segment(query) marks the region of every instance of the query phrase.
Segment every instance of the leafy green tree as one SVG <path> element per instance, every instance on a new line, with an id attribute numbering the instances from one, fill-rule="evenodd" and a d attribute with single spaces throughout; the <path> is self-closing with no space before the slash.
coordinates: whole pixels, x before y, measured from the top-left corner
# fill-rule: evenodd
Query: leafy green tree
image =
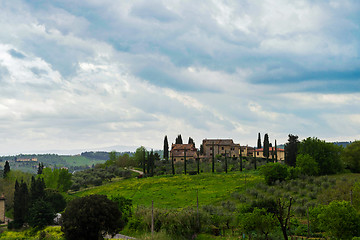
<path id="1" fill-rule="evenodd" d="M 144 161 L 145 163 L 146 152 L 146 148 L 144 146 L 140 146 L 142 147 L 137 148 L 135 152 L 134 157 L 133 157 L 135 161 L 138 165 L 139 166 L 143 166 L 143 167 L 145 166 Z"/>
<path id="2" fill-rule="evenodd" d="M 360 141 L 355 141 L 350 144 L 346 146 L 341 155 L 341 158 L 347 168 L 351 170 L 352 172 L 359 173 L 360 171 Z"/>
<path id="3" fill-rule="evenodd" d="M 278 163 L 267 163 L 267 164 L 260 167 L 260 173 L 264 175 L 266 183 L 269 185 L 271 185 L 275 183 L 275 181 L 283 181 L 287 178 L 288 174 L 288 171 L 286 166 L 282 164 Z"/>
<path id="4" fill-rule="evenodd" d="M 327 234 L 337 239 L 351 239 L 355 236 L 359 236 L 360 232 L 360 218 L 359 214 L 355 209 L 349 202 L 343 201 L 332 201 L 328 206 L 324 206 L 320 205 L 321 211 L 317 211 L 316 208 L 311 211 L 318 213 L 315 217 L 318 225 L 322 230 L 326 231 Z M 314 213 L 311 214 L 314 215 Z"/>
<path id="5" fill-rule="evenodd" d="M 119 226 L 122 230 L 122 227 L 123 229 L 130 219 L 132 215 L 132 210 L 131 212 L 132 204 L 132 200 L 130 199 L 128 199 L 122 196 L 114 196 L 109 200 L 116 202 L 121 215 L 119 222 Z"/>
<path id="6" fill-rule="evenodd" d="M 239 216 L 240 218 L 240 228 L 246 233 L 250 235 L 254 232 L 255 232 L 257 237 L 261 236 L 265 239 L 268 239 L 268 235 L 275 229 L 276 229 L 277 221 L 272 213 L 269 213 L 264 209 L 255 208 L 252 213 L 247 213 L 243 216 Z"/>
<path id="7" fill-rule="evenodd" d="M 44 201 L 50 204 L 52 209 L 53 209 L 54 213 L 58 213 L 63 211 L 65 209 L 66 205 L 66 201 L 61 193 L 55 190 L 51 189 L 45 189 L 45 192 Z"/>
<path id="8" fill-rule="evenodd" d="M 305 175 L 314 176 L 318 175 L 319 171 L 319 167 L 317 162 L 308 154 L 300 154 L 298 155 L 297 156 L 296 163 L 296 167 L 300 168 L 301 173 Z"/>
<path id="9" fill-rule="evenodd" d="M 163 157 L 167 162 L 169 158 L 169 146 L 167 136 L 165 136 L 164 141 L 163 156 Z"/>
<path id="10" fill-rule="evenodd" d="M 7 178 L 6 177 L 10 171 L 10 166 L 8 161 L 6 161 L 4 167 L 3 174 L 3 178 Z"/>
<path id="11" fill-rule="evenodd" d="M 307 154 L 311 156 L 317 163 L 319 167 L 319 175 L 333 174 L 342 171 L 343 167 L 340 157 L 341 152 L 343 148 L 338 146 L 332 143 L 328 143 L 317 138 L 308 138 L 303 140 L 300 144 L 299 150 L 299 154 L 303 154 L 303 155 Z"/>
<path id="12" fill-rule="evenodd" d="M 295 167 L 296 165 L 296 155 L 297 157 L 299 143 L 298 136 L 297 136 L 290 134 L 289 135 L 288 141 L 285 145 L 285 163 L 290 166 Z"/>
<path id="13" fill-rule="evenodd" d="M 90 195 L 84 197 L 75 199 L 68 203 L 68 205 L 62 216 L 62 223 L 61 230 L 64 232 L 66 239 L 71 240 L 102 239 L 105 234 L 114 234 L 121 229 L 119 225 L 121 218 L 121 214 L 118 208 L 118 204 L 110 200 L 105 195 Z"/>
<path id="14" fill-rule="evenodd" d="M 61 192 L 67 192 L 70 188 L 72 184 L 72 175 L 73 174 L 69 173 L 68 169 L 62 168 L 59 171 L 59 175 L 57 183 L 57 188 L 55 189 Z"/>
<path id="15" fill-rule="evenodd" d="M 263 153 L 263 154 L 266 159 L 268 163 L 269 160 L 269 147 L 270 149 L 269 142 L 269 138 L 267 132 L 264 137 Z"/>

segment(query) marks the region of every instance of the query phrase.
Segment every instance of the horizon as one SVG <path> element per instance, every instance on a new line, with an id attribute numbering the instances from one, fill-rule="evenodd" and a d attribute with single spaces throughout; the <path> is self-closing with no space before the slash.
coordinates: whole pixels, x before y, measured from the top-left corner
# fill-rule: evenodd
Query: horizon
<path id="1" fill-rule="evenodd" d="M 360 137 L 360 1 L 354 0 L 339 3 L 332 1 L 315 2 L 306 0 L 300 2 L 271 0 L 257 2 L 246 0 L 231 2 L 221 0 L 208 2 L 141 0 L 132 2 L 102 1 L 80 1 L 56 0 L 48 2 L 40 1 L 13 0 L 1 2 L 0 35 L 0 156 L 4 153 L 67 151 L 82 149 L 99 149 L 115 146 L 145 146 L 161 150 L 165 134 L 171 143 L 180 132 L 185 142 L 191 136 L 197 145 L 203 138 L 230 138 L 242 145 L 255 145 L 258 132 L 269 134 L 270 142 L 286 142 L 289 134 L 298 135 L 300 140 L 309 137 L 317 137 L 328 142 L 341 141 L 354 141 Z"/>

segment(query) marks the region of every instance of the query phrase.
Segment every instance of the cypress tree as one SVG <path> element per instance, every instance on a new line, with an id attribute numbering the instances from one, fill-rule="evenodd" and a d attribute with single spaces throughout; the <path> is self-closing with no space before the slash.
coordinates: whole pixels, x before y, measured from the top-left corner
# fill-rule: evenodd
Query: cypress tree
<path id="1" fill-rule="evenodd" d="M 239 157 L 240 163 L 240 171 L 242 171 L 242 166 L 243 168 L 242 163 L 242 158 L 241 145 L 240 148 L 240 153 Z"/>
<path id="2" fill-rule="evenodd" d="M 163 156 L 163 157 L 167 162 L 169 158 L 169 148 L 167 136 L 165 136 L 164 141 Z"/>
<path id="3" fill-rule="evenodd" d="M 146 172 L 146 152 L 143 148 L 142 153 L 142 159 L 143 171 L 144 176 Z"/>
<path id="4" fill-rule="evenodd" d="M 17 228 L 21 228 L 25 222 L 25 219 L 27 215 L 29 207 L 29 195 L 27 185 L 25 182 L 21 181 L 20 185 L 16 180 L 15 184 L 14 201 L 14 227 Z"/>
<path id="5" fill-rule="evenodd" d="M 147 175 L 150 175 L 150 155 L 148 151 L 147 154 L 146 162 L 147 166 Z"/>
<path id="6" fill-rule="evenodd" d="M 179 134 L 176 139 L 175 142 L 175 144 L 183 144 L 183 143 L 182 139 L 181 134 Z"/>
<path id="7" fill-rule="evenodd" d="M 201 173 L 200 172 L 200 162 L 199 164 L 200 161 L 199 152 L 197 152 L 197 156 L 196 160 L 197 164 L 197 174 Z"/>
<path id="8" fill-rule="evenodd" d="M 150 153 L 150 159 L 149 157 L 150 163 L 149 161 L 150 167 L 150 168 L 151 174 L 149 175 L 154 176 L 154 154 L 152 149 Z"/>
<path id="9" fill-rule="evenodd" d="M 193 144 L 194 148 L 195 147 L 195 143 L 193 139 L 190 137 L 189 136 L 188 143 L 189 144 Z"/>
<path id="10" fill-rule="evenodd" d="M 172 161 L 172 174 L 175 175 L 174 161 L 174 158 L 172 153 L 171 157 Z"/>
<path id="11" fill-rule="evenodd" d="M 275 139 L 275 161 L 277 162 L 278 161 L 277 150 L 277 143 Z"/>
<path id="12" fill-rule="evenodd" d="M 7 175 L 10 171 L 10 166 L 8 161 L 6 161 L 4 167 L 3 174 L 3 178 L 6 178 Z"/>
<path id="13" fill-rule="evenodd" d="M 42 174 L 44 166 L 43 163 L 39 163 L 38 168 L 37 174 L 39 175 Z"/>
<path id="14" fill-rule="evenodd" d="M 291 134 L 289 134 L 288 144 L 287 142 L 285 145 L 285 162 L 287 165 L 295 167 L 296 165 L 296 159 L 298 148 L 299 143 L 298 138 L 299 137 Z"/>
<path id="15" fill-rule="evenodd" d="M 269 150 L 270 146 L 269 145 L 269 140 L 267 132 L 264 137 L 263 153 L 264 157 L 266 157 L 267 163 L 269 160 Z"/>
<path id="16" fill-rule="evenodd" d="M 259 132 L 258 134 L 258 138 L 257 147 L 258 149 L 262 148 L 261 143 L 261 136 Z"/>
<path id="17" fill-rule="evenodd" d="M 256 149 L 254 146 L 254 169 L 256 170 L 257 169 L 256 156 Z"/>

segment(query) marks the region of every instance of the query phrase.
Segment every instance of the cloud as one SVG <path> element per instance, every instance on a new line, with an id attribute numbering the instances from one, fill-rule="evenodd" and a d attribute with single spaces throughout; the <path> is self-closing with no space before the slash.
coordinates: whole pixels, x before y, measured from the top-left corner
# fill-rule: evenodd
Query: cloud
<path id="1" fill-rule="evenodd" d="M 150 1 L 121 2 L 107 1 L 55 1 L 44 3 L 17 0 L 11 3 L 1 2 L 0 31 L 0 130 L 3 141 L 0 151 L 14 152 L 51 149 L 92 148 L 119 145 L 143 145 L 154 148 L 160 148 L 164 134 L 174 139 L 181 132 L 184 138 L 192 136 L 198 144 L 204 138 L 233 138 L 243 144 L 254 144 L 258 133 L 270 133 L 270 139 L 277 139 L 279 143 L 286 141 L 289 132 L 303 137 L 316 136 L 332 139 L 345 136 L 350 139 L 359 136 L 356 126 L 358 112 L 360 71 L 359 48 L 359 3 L 355 1 L 345 1 L 340 5 L 335 1 L 246 1 L 231 2 L 218 0 L 203 2 L 183 1 Z M 339 113 L 342 117 L 334 120 Z M 342 124 L 347 127 L 340 131 Z"/>

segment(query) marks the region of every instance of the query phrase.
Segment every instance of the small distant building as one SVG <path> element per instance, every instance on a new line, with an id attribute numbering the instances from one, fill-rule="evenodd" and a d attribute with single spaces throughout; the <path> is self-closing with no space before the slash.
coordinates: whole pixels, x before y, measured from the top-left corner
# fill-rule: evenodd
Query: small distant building
<path id="1" fill-rule="evenodd" d="M 174 162 L 179 162 L 184 161 L 186 155 L 186 160 L 190 160 L 190 159 L 194 160 L 198 157 L 198 153 L 197 148 L 195 148 L 194 144 L 172 144 L 172 147 L 170 153 L 170 159 L 173 158 L 174 160 Z"/>
<path id="2" fill-rule="evenodd" d="M 285 153 L 284 149 L 277 148 L 277 160 L 280 161 L 284 161 L 285 159 Z M 264 152 L 263 148 L 259 148 L 261 149 L 256 149 L 256 157 L 261 158 L 265 158 L 264 156 Z M 272 159 L 272 154 L 274 154 L 274 159 L 276 159 L 275 154 L 275 147 L 269 147 L 269 159 Z"/>
<path id="3" fill-rule="evenodd" d="M 15 161 L 18 162 L 37 162 L 38 161 L 37 158 L 16 158 Z"/>
<path id="4" fill-rule="evenodd" d="M 5 198 L 3 193 L 0 197 L 0 221 L 1 223 L 5 223 Z"/>
<path id="5" fill-rule="evenodd" d="M 204 139 L 202 143 L 203 149 L 203 157 L 208 158 L 212 158 L 212 154 L 225 156 L 225 152 L 228 156 L 235 157 L 239 157 L 240 153 L 240 144 L 238 144 L 234 143 L 232 139 Z"/>

